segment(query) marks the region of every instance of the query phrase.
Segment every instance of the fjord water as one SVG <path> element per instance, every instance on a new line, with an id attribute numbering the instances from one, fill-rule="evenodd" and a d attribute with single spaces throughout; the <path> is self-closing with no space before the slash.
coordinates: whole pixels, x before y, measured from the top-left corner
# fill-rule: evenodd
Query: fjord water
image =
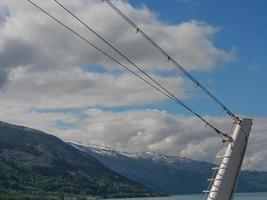
<path id="1" fill-rule="evenodd" d="M 206 200 L 203 195 L 179 195 L 175 196 L 167 197 L 147 198 L 141 198 L 123 199 L 124 200 Z M 267 193 L 243 193 L 241 194 L 236 194 L 234 200 L 267 200 Z"/>

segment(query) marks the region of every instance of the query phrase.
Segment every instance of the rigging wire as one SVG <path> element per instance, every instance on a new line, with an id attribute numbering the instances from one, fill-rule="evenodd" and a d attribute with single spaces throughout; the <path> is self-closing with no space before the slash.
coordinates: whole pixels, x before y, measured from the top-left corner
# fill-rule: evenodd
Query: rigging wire
<path id="1" fill-rule="evenodd" d="M 154 82 L 157 86 L 154 85 L 150 82 L 145 79 L 137 73 L 129 68 L 106 52 L 92 43 L 84 37 L 55 17 L 49 13 L 32 1 L 30 0 L 25 0 L 27 1 L 35 7 L 61 25 L 71 32 L 79 38 L 106 56 L 121 66 L 125 69 L 133 74 L 148 84 L 152 87 L 166 96 L 175 102 L 179 104 L 185 108 L 187 110 L 192 113 L 205 123 L 205 124 L 211 128 L 218 134 L 222 136 L 228 138 L 232 138 L 227 134 L 222 132 L 210 123 L 184 103 L 171 93 L 164 87 L 154 79 L 148 74 L 136 65 L 134 63 L 121 53 L 119 54 L 122 56 L 137 67 L 137 69 L 150 79 L 153 83 Z M 57 2 L 63 8 L 71 14 L 72 13 L 72 16 L 79 20 L 82 23 L 90 30 L 93 30 L 81 20 L 77 17 L 75 15 L 56 0 L 53 1 Z M 120 52 L 103 38 L 104 39 L 102 40 L 106 42 L 119 53 Z M 97 37 L 102 37 L 100 35 Z M 95 31 L 94 32 L 98 35 Z"/>
<path id="2" fill-rule="evenodd" d="M 207 89 L 195 78 L 187 71 L 175 60 L 161 47 L 155 42 L 130 19 L 117 7 L 109 0 L 101 0 L 104 1 L 118 14 L 130 25 L 135 29 L 136 33 L 139 33 L 149 42 L 165 56 L 169 62 L 173 63 L 179 70 L 195 84 L 196 84 L 197 87 L 201 88 L 204 92 L 205 93 L 223 109 L 234 121 L 239 122 L 240 120 L 238 116 L 237 116 L 228 108 L 214 95 Z"/>
<path id="3" fill-rule="evenodd" d="M 109 42 L 100 35 L 83 21 L 76 15 L 57 0 L 53 0 L 61 7 L 73 17 L 77 20 L 96 36 L 103 41 L 110 47 L 115 51 L 121 56 L 125 59 L 142 73 L 158 86 L 166 92 L 167 92 L 167 94 L 177 101 L 179 101 L 179 105 L 180 104 L 188 110 L 194 114 L 198 117 L 203 120 L 203 118 L 198 114 L 191 109 L 182 102 L 175 96 L 171 93 L 164 87 L 158 82 L 148 74 L 142 69 L 139 67 L 132 61 L 120 51 L 117 49 Z M 219 130 L 214 127 L 216 130 L 216 132 Z M 207 121 L 204 122 L 207 124 Z"/>

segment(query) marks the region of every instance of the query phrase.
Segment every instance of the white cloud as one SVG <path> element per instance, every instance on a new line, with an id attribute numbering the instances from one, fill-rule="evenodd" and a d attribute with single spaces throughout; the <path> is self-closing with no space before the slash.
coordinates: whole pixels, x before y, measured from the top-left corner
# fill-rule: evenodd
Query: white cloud
<path id="1" fill-rule="evenodd" d="M 23 68 L 18 68 L 11 71 L 5 89 L 0 91 L 1 104 L 6 106 L 15 105 L 25 106 L 27 108 L 33 107 L 40 108 L 77 108 L 91 106 L 116 106 L 139 105 L 150 103 L 155 103 L 168 99 L 163 95 L 150 86 L 131 74 L 124 73 L 115 75 L 107 73 L 94 73 L 85 71 L 78 68 L 66 68 L 65 66 L 64 70 L 53 70 L 45 71 L 41 73 Z M 154 77 L 167 88 L 180 98 L 186 98 L 186 90 L 185 82 L 179 77 L 166 77 L 166 78 L 154 75 Z"/>
<path id="2" fill-rule="evenodd" d="M 1 7 L 7 6 L 10 10 L 10 15 L 6 19 L 5 25 L 1 27 L 0 36 L 0 63 L 2 68 L 13 68 L 19 66 L 31 66 L 38 69 L 53 68 L 57 66 L 67 66 L 93 65 L 97 64 L 109 67 L 116 65 L 93 49 L 89 48 L 70 33 L 24 1 L 2 0 L 0 4 Z M 118 5 L 126 14 L 132 18 L 155 40 L 183 64 L 186 69 L 191 70 L 207 70 L 223 62 L 229 61 L 232 56 L 232 52 L 226 52 L 215 47 L 211 39 L 218 29 L 202 22 L 194 21 L 184 22 L 180 24 L 172 25 L 166 24 L 157 19 L 154 13 L 144 7 L 139 9 L 133 7 L 128 3 L 119 1 Z M 166 59 L 161 56 L 151 45 L 146 42 L 116 15 L 105 3 L 98 1 L 61 1 L 66 5 L 74 10 L 83 19 L 124 53 L 141 66 L 147 69 L 152 69 L 168 70 Z M 66 23 L 95 43 L 109 52 L 111 49 L 107 47 L 90 34 L 80 25 L 69 16 L 53 2 L 35 1 L 54 14 Z M 116 58 L 122 60 L 117 54 Z"/>
<path id="3" fill-rule="evenodd" d="M 148 86 L 124 72 L 120 72 L 120 75 L 115 75 L 109 71 L 97 74 L 83 71 L 81 67 L 87 67 L 99 65 L 111 70 L 120 68 L 95 50 L 87 47 L 84 43 L 37 10 L 25 1 L 3 0 L 0 4 L 0 8 L 9 14 L 1 15 L 4 19 L 0 29 L 0 86 L 5 87 L 0 93 L 1 100 L 3 105 L 16 105 L 29 107 L 54 108 L 62 108 L 92 106 L 98 105 L 107 106 L 138 105 L 148 103 L 154 103 L 166 100 L 163 96 L 156 93 Z M 174 25 L 170 25 L 160 21 L 153 12 L 144 7 L 138 9 L 123 1 L 118 1 L 118 6 L 132 18 L 157 41 L 174 56 L 180 59 L 188 70 L 205 70 L 215 67 L 218 63 L 228 61 L 232 54 L 216 48 L 211 39 L 218 29 L 202 22 L 192 21 Z M 71 2 L 62 0 L 63 3 L 73 10 L 90 25 L 138 64 L 148 70 L 155 69 L 163 71 L 171 70 L 170 64 L 157 52 L 116 15 L 105 3 L 93 0 L 89 1 L 80 0 Z M 52 1 L 37 1 L 36 2 L 46 9 L 50 11 L 66 23 L 107 51 L 112 51 L 91 35 Z M 158 74 L 153 76 L 181 98 L 187 97 L 185 83 L 180 77 L 162 77 Z M 113 52 L 111 54 L 124 63 L 128 63 Z"/>

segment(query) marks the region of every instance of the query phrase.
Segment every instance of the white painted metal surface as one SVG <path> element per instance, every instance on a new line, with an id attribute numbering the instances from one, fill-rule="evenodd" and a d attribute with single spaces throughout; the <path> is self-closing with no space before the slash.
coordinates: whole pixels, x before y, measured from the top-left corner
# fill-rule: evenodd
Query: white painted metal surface
<path id="1" fill-rule="evenodd" d="M 208 192 L 208 196 L 207 200 L 232 200 L 233 196 L 236 186 L 239 174 L 244 156 L 252 124 L 252 119 L 246 119 L 241 119 L 241 123 L 235 124 L 234 130 L 232 136 L 233 141 L 229 141 L 229 143 L 224 156 L 222 156 L 222 161 L 215 178 L 211 180 L 213 183 L 211 188 Z"/>

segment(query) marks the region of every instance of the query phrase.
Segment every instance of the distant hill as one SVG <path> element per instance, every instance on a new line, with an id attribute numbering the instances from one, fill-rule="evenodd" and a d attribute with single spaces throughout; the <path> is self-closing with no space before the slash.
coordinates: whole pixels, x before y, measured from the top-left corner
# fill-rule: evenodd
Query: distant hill
<path id="1" fill-rule="evenodd" d="M 211 170 L 215 165 L 205 162 L 196 161 L 176 156 L 169 156 L 161 154 L 145 152 L 146 153 L 137 153 L 135 154 L 115 151 L 109 148 L 92 145 L 87 147 L 76 144 L 73 145 L 93 156 L 110 168 L 126 177 L 146 186 L 156 191 L 171 194 L 181 194 L 200 193 L 207 188 L 208 185 L 207 178 L 211 178 L 213 171 Z M 267 172 L 260 172 L 242 171 L 237 191 L 240 192 L 267 192 Z"/>
<path id="2" fill-rule="evenodd" d="M 0 122 L 0 199 L 66 199 L 66 197 L 76 197 L 76 199 L 99 197 L 103 198 L 120 197 L 138 197 L 153 196 L 160 195 L 122 176 L 106 167 L 93 157 L 64 142 L 57 138 L 39 131 L 19 126 L 11 125 L 6 123 Z"/>

